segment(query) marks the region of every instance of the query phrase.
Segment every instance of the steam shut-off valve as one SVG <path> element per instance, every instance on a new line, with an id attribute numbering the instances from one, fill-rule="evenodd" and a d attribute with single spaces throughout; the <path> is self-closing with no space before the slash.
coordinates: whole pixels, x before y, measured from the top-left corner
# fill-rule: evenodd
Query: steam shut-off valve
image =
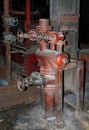
<path id="1" fill-rule="evenodd" d="M 49 120 L 55 120 L 56 124 L 60 124 L 63 123 L 62 114 L 62 104 L 63 102 L 62 97 L 63 99 L 62 90 L 62 70 L 66 67 L 70 60 L 69 56 L 62 51 L 63 50 L 63 46 L 66 45 L 66 40 L 65 42 L 64 36 L 61 32 L 57 32 L 51 31 L 50 32 L 51 28 L 49 25 L 49 21 L 46 19 L 41 19 L 39 20 L 39 24 L 36 29 L 37 30 L 31 30 L 30 32 L 26 33 L 24 33 L 21 31 L 18 32 L 18 38 L 21 42 L 23 39 L 23 38 L 27 38 L 33 41 L 35 40 L 36 41 L 39 43 L 39 48 L 36 52 L 36 54 L 38 58 L 38 64 L 40 67 L 40 72 L 34 72 L 28 77 L 21 77 L 23 78 L 19 81 L 17 81 L 18 83 L 18 88 L 21 90 L 25 90 L 25 87 L 27 87 L 31 84 L 35 84 L 43 86 L 42 87 L 42 101 L 43 107 L 45 111 L 45 118 Z"/>

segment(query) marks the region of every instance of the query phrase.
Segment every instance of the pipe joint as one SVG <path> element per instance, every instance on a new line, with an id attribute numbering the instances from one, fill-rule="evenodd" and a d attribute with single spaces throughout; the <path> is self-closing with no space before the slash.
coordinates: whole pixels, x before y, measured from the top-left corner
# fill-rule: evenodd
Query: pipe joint
<path id="1" fill-rule="evenodd" d="M 4 41 L 2 42 L 7 43 L 15 43 L 16 41 L 16 36 L 11 33 L 12 32 L 6 31 L 3 33 Z"/>

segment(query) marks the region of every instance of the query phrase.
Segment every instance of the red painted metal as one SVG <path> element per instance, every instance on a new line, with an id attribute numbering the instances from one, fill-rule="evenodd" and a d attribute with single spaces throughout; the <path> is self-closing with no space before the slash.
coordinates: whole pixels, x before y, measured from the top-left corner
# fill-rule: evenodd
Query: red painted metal
<path id="1" fill-rule="evenodd" d="M 23 24 L 25 32 L 29 32 L 30 30 L 31 18 L 30 14 L 31 16 L 30 5 L 30 0 L 26 0 L 25 3 L 25 11 L 15 11 L 12 9 L 10 9 L 10 11 L 11 15 L 15 16 L 19 18 L 19 22 Z"/>
<path id="2" fill-rule="evenodd" d="M 42 61 L 39 63 L 41 67 L 42 65 L 45 71 L 48 70 L 58 70 L 59 68 L 62 69 L 66 66 L 69 60 L 69 59 L 68 55 L 67 55 L 63 53 L 59 54 L 60 53 L 53 51 L 55 52 L 53 52 L 49 50 L 43 49 L 45 50 L 37 50 L 36 54 L 38 58 L 38 62 L 40 60 Z"/>
<path id="3" fill-rule="evenodd" d="M 55 85 L 52 85 L 48 87 L 44 87 L 44 100 L 45 98 L 44 102 L 45 106 L 45 110 L 46 114 L 45 112 L 45 118 L 49 118 L 50 117 L 56 119 L 53 117 L 55 117 L 54 113 L 55 109 L 54 109 L 56 105 L 55 98 L 56 91 L 54 90 L 56 90 Z"/>
<path id="4" fill-rule="evenodd" d="M 57 55 L 56 63 L 59 67 L 60 65 L 61 70 L 62 69 L 66 66 L 67 63 L 66 63 L 68 59 L 68 55 L 67 55 L 63 53 L 61 53 L 58 57 Z"/>
<path id="5" fill-rule="evenodd" d="M 51 32 L 50 33 L 49 28 L 47 30 L 48 25 L 46 21 L 42 20 L 43 24 L 40 24 L 37 29 L 41 32 L 44 33 L 48 34 L 50 37 L 51 35 L 50 42 L 48 42 L 48 44 L 52 44 L 52 48 L 48 48 L 47 43 L 43 42 L 45 41 L 40 42 L 40 47 L 37 51 L 36 53 L 38 57 L 38 59 L 40 66 L 40 73 L 45 77 L 46 81 L 46 87 L 45 85 L 43 92 L 44 90 L 44 103 L 46 118 L 51 120 L 51 119 L 55 118 L 56 119 L 56 123 L 58 124 L 62 123 L 63 119 L 63 107 L 62 109 L 63 103 L 63 90 L 62 81 L 63 83 L 62 74 L 62 70 L 66 70 L 76 68 L 77 86 L 76 85 L 77 90 L 76 105 L 76 116 L 79 116 L 79 113 L 80 115 L 83 109 L 83 105 L 84 97 L 83 99 L 84 89 L 84 62 L 82 61 L 70 59 L 70 64 L 69 61 L 69 57 L 67 54 L 63 53 L 62 48 L 65 43 L 63 35 L 60 32 L 59 34 L 56 32 Z M 55 49 L 55 45 L 57 45 L 57 49 Z"/>
<path id="6" fill-rule="evenodd" d="M 65 45 L 65 42 L 63 41 L 64 37 L 62 33 L 52 32 L 50 30 L 51 27 L 48 24 L 48 20 L 41 19 L 39 22 L 39 26 L 37 26 L 37 30 L 43 34 L 46 33 L 50 38 L 48 39 L 50 39 L 48 43 L 44 42 L 46 41 L 41 41 L 40 44 L 40 48 L 36 51 L 36 55 L 37 55 L 40 67 L 40 73 L 45 77 L 46 81 L 46 85 L 43 89 L 44 96 L 43 94 L 44 101 L 45 117 L 46 118 L 49 120 L 56 120 L 57 125 L 58 124 L 62 123 L 62 116 L 63 118 L 62 111 L 62 97 L 63 99 L 62 90 L 62 71 L 69 62 L 69 56 L 62 52 L 62 46 Z M 54 48 L 57 47 L 57 50 Z M 47 44 L 48 44 L 50 45 L 48 46 Z M 50 46 L 50 49 L 49 47 Z"/>
<path id="7" fill-rule="evenodd" d="M 37 60 L 37 56 L 34 54 L 27 54 L 29 55 L 25 55 L 24 58 L 24 63 L 25 73 L 24 71 L 25 75 L 29 75 L 33 72 L 35 71 L 39 71 L 38 61 Z"/>
<path id="8" fill-rule="evenodd" d="M 12 61 L 17 64 L 23 67 L 24 68 L 20 70 L 22 71 L 18 73 L 28 76 L 34 71 L 39 71 L 38 61 L 37 60 L 37 56 L 34 54 L 23 54 L 19 53 L 18 55 L 18 53 L 16 54 L 12 53 Z"/>
<path id="9" fill-rule="evenodd" d="M 21 73 L 23 73 L 23 75 L 29 75 L 34 71 L 39 71 L 39 67 L 37 63 L 39 62 L 37 62 L 37 58 L 36 54 L 29 54 L 29 53 L 25 55 L 25 54 L 18 53 L 16 54 L 12 53 L 12 61 L 18 64 L 19 65 L 23 66 L 24 68 Z M 23 22 L 22 23 L 24 26 L 25 31 L 28 32 L 30 31 L 30 26 L 31 22 L 30 15 L 31 14 L 30 7 L 30 0 L 26 0 L 25 3 L 25 11 L 15 11 L 11 9 L 10 12 L 11 14 L 16 16 L 19 17 L 19 20 L 20 18 L 19 22 Z M 28 38 L 25 42 L 26 49 L 30 49 L 29 50 L 30 53 L 31 45 L 29 40 Z M 20 19 L 21 15 L 23 17 L 23 21 Z"/>
<path id="10" fill-rule="evenodd" d="M 25 27 L 25 31 L 28 32 L 29 32 L 30 28 L 31 21 L 30 23 L 31 19 L 30 21 L 30 0 L 26 0 L 26 14 Z"/>
<path id="11" fill-rule="evenodd" d="M 82 112 L 83 104 L 83 96 L 84 90 L 83 92 L 84 86 L 84 62 L 82 61 L 77 60 L 69 58 L 69 56 L 63 52 L 62 48 L 66 43 L 64 40 L 64 35 L 61 33 L 50 31 L 51 28 L 48 23 L 50 22 L 46 19 L 40 19 L 39 22 L 39 24 L 36 29 L 38 30 L 34 31 L 30 31 L 29 33 L 22 34 L 19 34 L 19 37 L 29 39 L 34 41 L 36 38 L 39 43 L 39 48 L 36 52 L 36 54 L 38 58 L 38 63 L 40 67 L 40 73 L 42 74 L 46 81 L 46 84 L 42 90 L 43 90 L 43 99 L 44 103 L 41 104 L 44 104 L 45 114 L 45 118 L 47 118 L 49 120 L 55 120 L 56 124 L 59 124 L 63 123 L 63 98 L 64 94 L 63 89 L 63 78 L 62 71 L 65 70 L 76 69 L 76 75 L 77 79 L 76 80 L 77 84 L 76 89 L 77 87 L 76 109 L 76 113 L 79 117 L 80 112 Z"/>
<path id="12" fill-rule="evenodd" d="M 44 95 L 43 95 L 45 111 L 45 117 L 49 120 L 56 119 L 56 123 L 58 123 L 62 122 L 62 97 L 63 99 L 62 92 L 62 71 L 69 62 L 69 56 L 66 54 L 62 52 L 62 48 L 64 44 L 65 46 L 64 35 L 61 33 L 59 33 L 51 31 L 50 32 L 51 26 L 49 26 L 49 20 L 45 19 L 40 19 L 39 21 L 39 25 L 37 26 L 36 31 L 31 31 L 27 33 L 23 34 L 24 33 L 19 34 L 19 39 L 26 38 L 27 40 L 27 38 L 31 40 L 36 40 L 36 38 L 40 45 L 38 51 L 37 49 L 36 53 L 38 60 L 40 68 L 40 73 L 45 77 L 46 81 L 46 85 L 43 89 L 43 91 Z M 58 117 L 57 115 L 58 113 L 59 115 Z M 56 113 L 56 116 L 55 114 Z"/>

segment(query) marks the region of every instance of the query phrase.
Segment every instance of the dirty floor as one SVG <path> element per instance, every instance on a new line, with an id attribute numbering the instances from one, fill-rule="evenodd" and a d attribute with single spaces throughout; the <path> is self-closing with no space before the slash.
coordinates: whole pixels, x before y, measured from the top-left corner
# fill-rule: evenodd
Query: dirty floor
<path id="1" fill-rule="evenodd" d="M 64 109 L 64 114 L 63 119 L 64 117 L 64 123 L 60 127 L 56 125 L 54 120 L 50 121 L 46 120 L 44 117 L 44 110 L 41 105 L 41 102 L 40 97 L 39 99 L 33 100 L 28 103 L 25 103 L 6 108 L 0 109 L 0 130 L 89 130 L 89 111 L 87 108 L 87 113 L 84 112 L 79 119 L 75 117 L 75 109 L 71 107 L 67 104 L 65 102 Z M 86 124 L 83 124 L 84 123 Z"/>

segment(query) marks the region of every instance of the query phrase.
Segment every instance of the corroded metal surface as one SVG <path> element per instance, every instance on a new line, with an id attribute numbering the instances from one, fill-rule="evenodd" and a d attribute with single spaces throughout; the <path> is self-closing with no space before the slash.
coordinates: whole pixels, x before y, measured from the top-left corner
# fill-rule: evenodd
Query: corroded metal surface
<path id="1" fill-rule="evenodd" d="M 89 49 L 81 49 L 79 52 L 79 58 L 80 60 L 84 60 L 85 62 L 85 82 L 88 83 L 89 83 Z"/>
<path id="2" fill-rule="evenodd" d="M 10 43 L 6 43 L 6 61 L 7 71 L 6 69 L 7 77 L 7 81 L 10 82 L 11 78 L 11 47 Z M 5 1 L 7 0 L 3 0 L 4 11 L 4 15 L 9 15 L 9 0 Z M 5 31 L 9 32 L 10 31 L 10 27 L 8 26 L 6 26 L 4 27 Z"/>
<path id="3" fill-rule="evenodd" d="M 30 16 L 30 11 L 31 13 L 30 8 L 30 0 L 26 0 L 26 14 L 25 27 L 25 31 L 28 32 L 29 32 L 30 28 L 30 23 L 31 25 L 30 21 L 31 23 Z"/>
<path id="4" fill-rule="evenodd" d="M 84 90 L 83 92 L 84 86 L 84 63 L 85 62 L 70 58 L 67 54 L 63 52 L 62 47 L 67 44 L 66 43 L 64 37 L 64 35 L 60 32 L 61 33 L 50 31 L 50 27 L 47 19 L 40 19 L 39 22 L 39 24 L 34 32 L 35 36 L 34 40 L 40 39 L 38 40 L 39 46 L 40 44 L 38 51 L 37 49 L 36 54 L 38 58 L 38 63 L 40 67 L 40 72 L 43 76 L 45 79 L 46 83 L 42 89 L 43 93 L 43 101 L 45 112 L 45 117 L 49 120 L 54 120 L 55 118 L 55 122 L 58 124 L 63 123 L 63 95 L 64 91 L 63 81 L 63 75 L 62 71 L 65 70 L 77 69 L 76 70 L 75 76 L 77 77 L 76 85 L 77 83 L 76 90 L 76 114 L 78 117 L 81 112 L 82 114 L 83 106 L 83 98 Z M 18 37 L 29 39 L 31 40 L 33 36 L 33 33 L 30 31 L 29 33 L 19 34 Z M 40 32 L 40 37 L 39 35 Z M 72 83 L 73 85 L 73 80 Z"/>

